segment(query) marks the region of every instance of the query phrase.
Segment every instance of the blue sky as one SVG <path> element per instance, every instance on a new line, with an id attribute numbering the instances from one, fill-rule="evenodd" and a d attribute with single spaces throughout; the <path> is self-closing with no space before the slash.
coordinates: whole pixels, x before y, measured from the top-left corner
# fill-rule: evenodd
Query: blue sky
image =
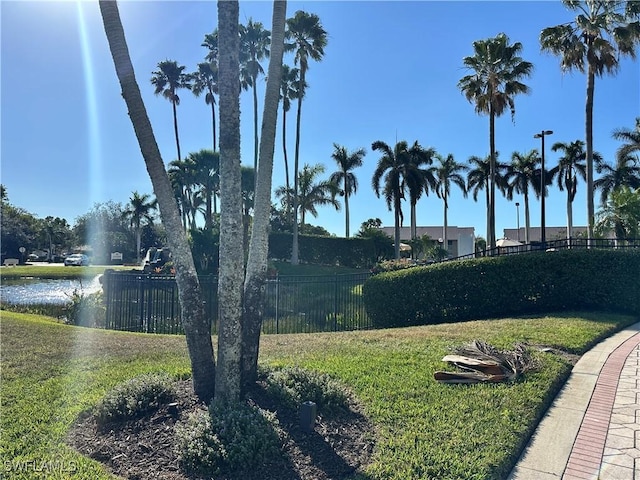
<path id="1" fill-rule="evenodd" d="M 543 1 L 461 2 L 368 2 L 309 1 L 288 3 L 287 16 L 300 9 L 318 14 L 329 36 L 323 62 L 311 64 L 308 74 L 309 90 L 303 103 L 300 163 L 324 163 L 327 176 L 337 168 L 331 157 L 334 142 L 351 149 L 367 148 L 363 167 L 355 171 L 359 181 L 359 191 L 350 200 L 352 234 L 367 218 L 380 217 L 385 225 L 393 226 L 393 215 L 371 189 L 371 178 L 379 156 L 369 148 L 374 140 L 419 142 L 464 163 L 471 155 L 486 156 L 489 150 L 488 117 L 477 115 L 455 85 L 467 73 L 461 59 L 472 54 L 472 42 L 505 32 L 513 42 L 523 43 L 522 57 L 536 65 L 532 77 L 526 81 L 532 94 L 517 97 L 515 123 L 507 114 L 496 121 L 496 144 L 504 162 L 515 151 L 526 152 L 541 145 L 532 135 L 544 129 L 555 131 L 546 141 L 546 163 L 553 166 L 558 156 L 550 150 L 551 143 L 584 139 L 586 76 L 578 72 L 562 74 L 557 58 L 540 51 L 538 37 L 542 28 L 570 21 L 574 16 L 558 2 Z M 51 215 L 65 218 L 72 224 L 95 203 L 110 200 L 126 203 L 134 190 L 151 194 L 151 185 L 120 93 L 96 2 L 1 1 L 0 5 L 1 31 L 1 180 L 12 203 L 42 218 Z M 216 27 L 216 2 L 120 1 L 120 11 L 136 74 L 164 160 L 168 164 L 176 155 L 170 102 L 154 95 L 149 80 L 159 61 L 171 58 L 193 71 L 206 53 L 201 40 Z M 611 139 L 613 129 L 633 126 L 635 117 L 640 115 L 640 70 L 638 61 L 623 59 L 618 76 L 595 79 L 594 148 L 611 162 L 619 143 Z M 182 155 L 212 146 L 210 112 L 203 100 L 183 90 L 178 115 Z M 449 225 L 475 227 L 476 235 L 486 236 L 484 196 L 477 203 L 456 191 L 449 205 Z M 245 165 L 253 165 L 252 101 L 250 91 L 242 94 L 242 158 Z M 418 225 L 442 225 L 443 203 L 433 194 L 418 202 Z M 566 225 L 565 194 L 554 188 L 547 200 L 547 226 Z M 258 1 L 240 3 L 240 22 L 253 18 L 270 28 L 271 2 Z M 498 195 L 496 218 L 497 236 L 516 225 L 516 200 L 510 202 Z M 338 235 L 344 235 L 344 211 L 323 208 L 312 222 Z M 574 225 L 586 224 L 585 185 L 581 182 L 574 205 Z M 276 140 L 274 188 L 285 183 L 280 136 Z M 288 115 L 288 152 L 293 159 L 295 106 Z M 540 224 L 540 203 L 534 199 L 531 204 L 532 227 Z M 262 105 L 265 83 L 260 81 L 259 100 Z M 523 206 L 519 224 L 524 225 Z"/>

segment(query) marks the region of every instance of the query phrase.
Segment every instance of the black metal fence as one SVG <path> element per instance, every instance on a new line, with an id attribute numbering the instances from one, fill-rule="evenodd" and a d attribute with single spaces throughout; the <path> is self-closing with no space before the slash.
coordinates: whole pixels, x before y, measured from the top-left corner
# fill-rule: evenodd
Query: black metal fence
<path id="1" fill-rule="evenodd" d="M 459 260 L 491 256 L 509 255 L 545 251 L 549 251 L 571 249 L 625 249 L 640 248 L 640 239 L 597 239 L 573 238 L 571 239 L 564 239 L 552 240 L 544 242 L 534 242 L 527 244 L 497 247 L 490 249 L 463 256 L 452 258 L 447 260 Z"/>
<path id="2" fill-rule="evenodd" d="M 371 328 L 371 323 L 366 314 L 362 293 L 362 287 L 370 273 L 361 274 L 317 276 L 280 276 L 266 280 L 265 307 L 263 319 L 263 333 L 291 333 L 358 330 Z M 103 285 L 106 307 L 106 328 L 110 329 L 154 333 L 183 334 L 177 288 L 175 277 L 108 271 L 103 278 Z M 201 276 L 200 283 L 204 298 L 205 311 L 211 320 L 212 333 L 216 333 L 218 314 L 217 291 L 217 276 Z"/>

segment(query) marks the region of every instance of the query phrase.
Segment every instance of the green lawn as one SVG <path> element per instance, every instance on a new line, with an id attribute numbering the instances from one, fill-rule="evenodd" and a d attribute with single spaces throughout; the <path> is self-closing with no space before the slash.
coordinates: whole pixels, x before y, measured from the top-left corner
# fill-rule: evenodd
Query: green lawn
<path id="1" fill-rule="evenodd" d="M 273 365 L 295 365 L 326 372 L 342 380 L 355 391 L 378 432 L 373 462 L 366 471 L 369 479 L 478 479 L 505 478 L 544 411 L 570 372 L 571 365 L 551 354 L 539 354 L 542 369 L 513 384 L 458 386 L 439 384 L 433 378 L 433 372 L 447 367 L 441 360 L 449 348 L 479 338 L 501 348 L 510 348 L 517 341 L 551 345 L 579 354 L 610 334 L 638 320 L 628 316 L 586 313 L 460 323 L 403 329 L 325 334 L 271 335 L 262 336 L 261 363 Z M 83 457 L 66 447 L 63 440 L 75 418 L 94 405 L 109 388 L 142 372 L 165 371 L 180 377 L 189 376 L 189 366 L 183 337 L 125 333 L 65 326 L 44 317 L 2 311 L 0 322 L 2 374 L 0 429 L 0 478 L 54 478 L 103 479 L 112 478 L 98 463 Z M 33 467 L 44 465 L 45 474 L 34 477 Z M 18 466 L 27 471 L 16 472 Z"/>

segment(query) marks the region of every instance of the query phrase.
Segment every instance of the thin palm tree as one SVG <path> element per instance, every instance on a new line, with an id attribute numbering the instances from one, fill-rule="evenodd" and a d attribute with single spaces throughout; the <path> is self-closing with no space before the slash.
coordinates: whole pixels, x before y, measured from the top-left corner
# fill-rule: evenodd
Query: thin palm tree
<path id="1" fill-rule="evenodd" d="M 347 151 L 346 147 L 333 143 L 334 151 L 330 157 L 337 163 L 339 170 L 331 174 L 329 180 L 339 186 L 340 190 L 340 195 L 344 196 L 345 214 L 345 236 L 349 239 L 349 197 L 356 193 L 358 185 L 357 178 L 353 172 L 355 168 L 362 166 L 366 150 L 363 148 L 350 152 Z"/>
<path id="2" fill-rule="evenodd" d="M 489 216 L 490 208 L 490 177 L 491 157 L 488 156 L 484 158 L 476 156 L 471 156 L 468 160 L 470 168 L 467 174 L 467 191 L 471 193 L 474 201 L 477 201 L 480 191 L 484 190 L 485 194 L 486 209 L 487 221 L 486 219 L 487 238 L 489 238 L 489 232 L 490 220 Z M 506 186 L 504 174 L 507 165 L 499 161 L 499 152 L 495 151 L 495 185 L 500 191 L 504 195 L 506 191 Z"/>
<path id="3" fill-rule="evenodd" d="M 254 127 L 254 170 L 257 171 L 258 165 L 258 111 L 257 80 L 259 75 L 264 75 L 264 70 L 259 61 L 269 57 L 269 49 L 271 32 L 265 29 L 261 22 L 254 22 L 250 17 L 246 26 L 240 24 L 240 62 L 241 76 L 244 76 L 248 85 L 252 87 L 253 99 Z"/>
<path id="4" fill-rule="evenodd" d="M 311 14 L 300 10 L 295 13 L 294 17 L 287 19 L 287 25 L 285 51 L 294 51 L 294 63 L 299 66 L 299 74 L 297 104 L 296 132 L 294 166 L 294 191 L 293 204 L 294 215 L 298 208 L 298 173 L 302 99 L 306 90 L 306 75 L 309 68 L 309 60 L 321 61 L 324 55 L 324 49 L 327 44 L 327 33 L 322 26 L 319 17 L 315 14 Z M 292 264 L 297 265 L 299 261 L 298 242 L 298 221 L 293 221 L 293 229 Z"/>
<path id="5" fill-rule="evenodd" d="M 550 170 L 551 177 L 557 176 L 557 184 L 559 189 L 567 192 L 567 200 L 566 204 L 567 212 L 567 240 L 573 239 L 573 221 L 572 204 L 575 198 L 577 191 L 578 178 L 586 179 L 586 153 L 584 150 L 584 142 L 577 140 L 569 143 L 557 142 L 551 147 L 552 151 L 556 152 L 560 151 L 564 154 L 558 159 L 558 165 Z"/>
<path id="6" fill-rule="evenodd" d="M 417 239 L 417 203 L 423 194 L 428 195 L 430 191 L 435 191 L 436 181 L 433 171 L 430 167 L 436 154 L 435 148 L 423 148 L 416 140 L 413 145 L 409 149 L 409 163 L 406 167 L 403 176 L 403 182 L 409 195 L 410 209 L 410 224 L 411 240 Z"/>
<path id="7" fill-rule="evenodd" d="M 514 192 L 523 195 L 524 201 L 525 227 L 525 244 L 530 243 L 530 219 L 529 196 L 530 187 L 532 187 L 537 197 L 540 193 L 540 171 L 538 165 L 541 161 L 538 151 L 534 149 L 525 154 L 517 152 L 513 152 L 511 159 L 511 164 L 507 166 L 505 176 L 507 199 L 512 201 Z M 550 179 L 550 175 L 545 178 Z"/>
<path id="8" fill-rule="evenodd" d="M 407 142 L 403 141 L 398 142 L 393 149 L 387 144 L 381 141 L 376 141 L 372 143 L 372 150 L 379 151 L 382 155 L 378 161 L 377 165 L 372 178 L 372 187 L 378 197 L 383 196 L 387 204 L 389 210 L 394 212 L 394 240 L 395 258 L 400 259 L 400 229 L 402 222 L 402 218 L 401 201 L 404 197 L 406 184 L 404 181 L 406 171 L 410 166 L 412 161 Z"/>
<path id="9" fill-rule="evenodd" d="M 467 165 L 457 163 L 452 154 L 449 154 L 445 157 L 436 153 L 435 158 L 438 162 L 433 167 L 435 182 L 435 186 L 434 190 L 438 197 L 443 200 L 444 214 L 443 237 L 443 248 L 448 251 L 448 237 L 447 233 L 448 225 L 448 200 L 450 196 L 452 185 L 457 185 L 462 191 L 464 196 L 467 197 L 467 191 L 465 179 L 463 175 L 469 168 Z"/>
<path id="10" fill-rule="evenodd" d="M 215 112 L 216 98 L 218 91 L 218 70 L 217 63 L 211 62 L 203 62 L 198 64 L 198 70 L 191 74 L 192 86 L 191 90 L 197 98 L 205 91 L 205 103 L 211 107 L 212 121 L 213 145 L 213 151 L 217 151 L 216 116 Z"/>
<path id="11" fill-rule="evenodd" d="M 136 237 L 136 256 L 137 264 L 140 264 L 141 260 L 140 254 L 141 252 L 141 239 L 143 227 L 147 224 L 153 224 L 154 219 L 153 212 L 157 206 L 156 200 L 151 198 L 150 194 L 140 194 L 135 190 L 129 200 L 129 203 L 123 213 L 124 217 L 129 219 L 130 225 L 134 230 Z"/>
<path id="12" fill-rule="evenodd" d="M 191 167 L 194 186 L 202 199 L 204 199 L 205 205 L 204 218 L 205 216 L 205 229 L 211 230 L 213 223 L 213 214 L 217 212 L 216 203 L 216 199 L 219 187 L 220 162 L 219 153 L 208 149 L 199 150 L 201 151 L 189 153 L 185 162 Z"/>
<path id="13" fill-rule="evenodd" d="M 596 171 L 602 176 L 594 182 L 594 188 L 601 191 L 601 204 L 605 205 L 610 195 L 618 189 L 625 186 L 631 188 L 640 188 L 640 158 L 636 155 L 619 150 L 616 154 L 616 164 L 612 166 L 605 162 L 594 152 L 594 158 L 596 162 Z"/>
<path id="14" fill-rule="evenodd" d="M 291 107 L 291 100 L 297 99 L 299 94 L 299 76 L 300 70 L 297 68 L 291 68 L 287 65 L 283 65 L 282 69 L 280 89 L 280 98 L 282 101 L 282 141 L 285 175 L 285 184 L 287 189 L 290 189 L 289 169 L 287 152 L 286 131 L 287 125 L 286 120 L 287 114 Z"/>
<path id="15" fill-rule="evenodd" d="M 99 5 L 104 27 L 123 97 L 127 107 L 153 187 L 158 202 L 162 222 L 166 229 L 168 245 L 173 253 L 182 323 L 185 331 L 185 337 L 190 359 L 194 392 L 202 401 L 209 403 L 213 397 L 216 374 L 209 320 L 205 315 L 201 297 L 199 281 L 186 235 L 181 225 L 180 216 L 163 160 L 157 145 L 135 75 L 116 2 L 109 0 L 100 0 Z"/>
<path id="16" fill-rule="evenodd" d="M 635 47 L 640 41 L 640 4 L 636 1 L 590 1 L 563 0 L 563 4 L 569 9 L 577 13 L 574 21 L 543 29 L 540 35 L 541 51 L 547 51 L 561 58 L 561 70 L 566 71 L 577 70 L 587 74 L 587 83 L 585 113 L 587 208 L 588 237 L 593 238 L 594 214 L 594 184 L 593 169 L 594 165 L 593 148 L 593 110 L 595 77 L 605 73 L 614 74 L 619 68 L 621 56 L 636 57 Z"/>
<path id="17" fill-rule="evenodd" d="M 329 180 L 319 180 L 317 177 L 325 172 L 325 167 L 321 164 L 317 164 L 312 166 L 305 164 L 299 174 L 299 181 L 298 204 L 301 231 L 305 225 L 306 215 L 309 212 L 314 218 L 318 216 L 317 206 L 333 206 L 336 210 L 340 210 L 340 204 L 336 198 L 338 191 L 338 186 L 333 182 Z"/>
<path id="18" fill-rule="evenodd" d="M 489 190 L 488 239 L 490 248 L 495 248 L 496 237 L 495 226 L 496 153 L 495 142 L 495 117 L 502 115 L 509 108 L 513 120 L 515 113 L 514 97 L 518 94 L 529 94 L 529 87 L 521 81 L 530 76 L 533 70 L 533 64 L 522 59 L 519 55 L 522 49 L 522 44 L 518 42 L 509 45 L 509 39 L 503 32 L 495 37 L 473 42 L 474 55 L 463 58 L 464 66 L 474 73 L 464 76 L 458 83 L 458 87 L 464 94 L 468 101 L 474 103 L 476 114 L 489 114 L 490 171 Z"/>
<path id="19" fill-rule="evenodd" d="M 185 65 L 178 65 L 177 61 L 169 60 L 165 60 L 158 63 L 156 71 L 152 72 L 151 82 L 155 89 L 154 93 L 162 96 L 170 101 L 172 105 L 175 135 L 177 151 L 177 160 L 181 159 L 180 145 L 178 131 L 177 108 L 180 102 L 180 98 L 176 92 L 180 89 L 191 89 L 191 83 L 190 76 L 184 73 Z"/>

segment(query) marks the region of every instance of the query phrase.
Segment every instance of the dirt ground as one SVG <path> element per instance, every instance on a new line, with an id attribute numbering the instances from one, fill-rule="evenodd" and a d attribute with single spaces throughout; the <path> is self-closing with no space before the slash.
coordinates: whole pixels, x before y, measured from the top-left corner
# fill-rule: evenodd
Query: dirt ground
<path id="1" fill-rule="evenodd" d="M 219 476 L 215 480 L 337 480 L 351 477 L 369 463 L 373 449 L 375 435 L 372 425 L 362 414 L 359 406 L 352 400 L 349 411 L 334 418 L 326 419 L 319 417 L 313 432 L 307 434 L 300 429 L 298 414 L 287 409 L 278 408 L 262 389 L 256 388 L 249 396 L 259 407 L 275 413 L 283 432 L 282 456 L 254 471 Z M 115 474 L 128 479 L 137 480 L 157 479 L 168 480 L 182 480 L 200 478 L 187 475 L 180 470 L 174 442 L 174 426 L 176 422 L 187 418 L 190 413 L 206 408 L 194 395 L 190 380 L 178 382 L 178 395 L 173 403 L 162 407 L 146 417 L 122 423 L 114 424 L 99 430 L 94 419 L 89 414 L 78 421 L 68 436 L 68 443 L 83 454 L 103 463 Z"/>

